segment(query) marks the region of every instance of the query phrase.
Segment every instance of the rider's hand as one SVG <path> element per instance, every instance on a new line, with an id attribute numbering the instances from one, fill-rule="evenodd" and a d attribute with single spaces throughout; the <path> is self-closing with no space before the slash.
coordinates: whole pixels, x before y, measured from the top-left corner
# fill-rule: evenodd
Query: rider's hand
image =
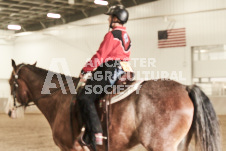
<path id="1" fill-rule="evenodd" d="M 80 79 L 80 82 L 86 82 L 86 79 L 85 79 L 83 74 L 81 74 L 79 75 Z"/>
<path id="2" fill-rule="evenodd" d="M 85 74 L 86 73 L 82 70 L 79 76 L 80 78 L 80 82 L 86 82 L 87 79 L 84 77 Z"/>
<path id="3" fill-rule="evenodd" d="M 79 77 L 81 80 L 84 76 L 82 73 L 80 73 Z"/>

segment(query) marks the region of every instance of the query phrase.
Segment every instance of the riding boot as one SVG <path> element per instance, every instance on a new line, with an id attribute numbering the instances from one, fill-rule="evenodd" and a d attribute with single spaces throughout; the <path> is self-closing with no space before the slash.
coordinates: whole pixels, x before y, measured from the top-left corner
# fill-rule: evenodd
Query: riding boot
<path id="1" fill-rule="evenodd" d="M 81 146 L 89 146 L 91 142 L 91 141 L 90 137 L 91 138 L 90 134 L 91 130 L 91 126 L 87 116 L 86 113 L 80 111 L 84 111 L 81 109 L 83 108 L 79 109 L 80 113 L 78 116 L 80 116 L 81 124 L 80 122 L 82 128 L 81 131 L 80 135 L 77 137 L 78 141 L 79 142 Z M 80 106 L 80 103 L 79 104 Z M 84 126 L 86 127 L 83 127 Z"/>
<path id="2" fill-rule="evenodd" d="M 96 141 L 95 134 L 93 133 L 91 133 L 91 146 L 94 151 L 97 151 L 96 146 Z"/>

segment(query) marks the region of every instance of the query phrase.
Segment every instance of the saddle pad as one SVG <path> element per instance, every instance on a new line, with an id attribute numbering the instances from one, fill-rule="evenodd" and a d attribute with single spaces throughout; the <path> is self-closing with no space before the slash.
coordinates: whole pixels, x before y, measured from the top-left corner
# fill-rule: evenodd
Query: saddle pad
<path id="1" fill-rule="evenodd" d="M 125 98 L 135 91 L 139 88 L 140 90 L 141 84 L 145 81 L 143 80 L 138 80 L 136 81 L 132 84 L 125 90 L 121 92 L 117 95 L 112 97 L 110 103 L 111 104 L 113 104 Z M 107 105 L 109 105 L 109 102 L 107 102 Z"/>

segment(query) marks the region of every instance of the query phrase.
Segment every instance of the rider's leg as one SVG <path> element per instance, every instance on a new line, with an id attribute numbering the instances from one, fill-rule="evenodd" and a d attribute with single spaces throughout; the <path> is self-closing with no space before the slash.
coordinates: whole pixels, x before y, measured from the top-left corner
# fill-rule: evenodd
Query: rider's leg
<path id="1" fill-rule="evenodd" d="M 99 140 L 95 142 L 98 144 L 99 142 L 101 145 L 102 138 L 101 141 L 98 137 L 96 140 L 95 135 L 96 134 L 101 135 L 103 132 L 99 118 L 95 107 L 95 103 L 94 103 L 100 96 L 103 92 L 103 87 L 109 84 L 109 81 L 104 78 L 96 80 L 95 78 L 91 80 L 88 80 L 84 89 L 82 90 L 81 91 L 77 98 L 79 106 L 82 116 L 84 122 L 86 127 L 86 135 L 84 136 L 85 142 L 88 143 L 92 140 L 92 141 Z M 91 140 L 89 141 L 88 142 L 85 138 L 88 136 Z"/>

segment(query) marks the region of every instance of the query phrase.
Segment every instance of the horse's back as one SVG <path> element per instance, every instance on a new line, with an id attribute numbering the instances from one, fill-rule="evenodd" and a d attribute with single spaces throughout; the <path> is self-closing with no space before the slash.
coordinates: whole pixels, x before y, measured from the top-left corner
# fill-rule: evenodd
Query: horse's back
<path id="1" fill-rule="evenodd" d="M 139 103 L 150 105 L 159 106 L 162 111 L 174 111 L 178 109 L 180 109 L 184 107 L 191 107 L 193 106 L 192 102 L 189 97 L 188 93 L 186 89 L 186 86 L 174 81 L 170 80 L 166 81 L 167 80 L 161 80 L 153 81 L 155 80 L 151 80 L 143 83 L 140 91 L 139 94 L 142 100 L 144 100 Z M 148 98 L 149 99 L 144 99 L 144 98 Z"/>
<path id="2" fill-rule="evenodd" d="M 139 93 L 139 98 L 140 99 L 136 100 L 137 124 L 140 138 L 142 143 L 146 148 L 150 150 L 158 148 L 158 150 L 164 150 L 167 148 L 173 150 L 180 142 L 185 136 L 189 130 L 192 123 L 193 117 L 193 104 L 189 97 L 188 93 L 186 90 L 186 86 L 174 81 L 169 81 L 159 80 L 155 81 L 151 80 L 143 83 Z"/>

